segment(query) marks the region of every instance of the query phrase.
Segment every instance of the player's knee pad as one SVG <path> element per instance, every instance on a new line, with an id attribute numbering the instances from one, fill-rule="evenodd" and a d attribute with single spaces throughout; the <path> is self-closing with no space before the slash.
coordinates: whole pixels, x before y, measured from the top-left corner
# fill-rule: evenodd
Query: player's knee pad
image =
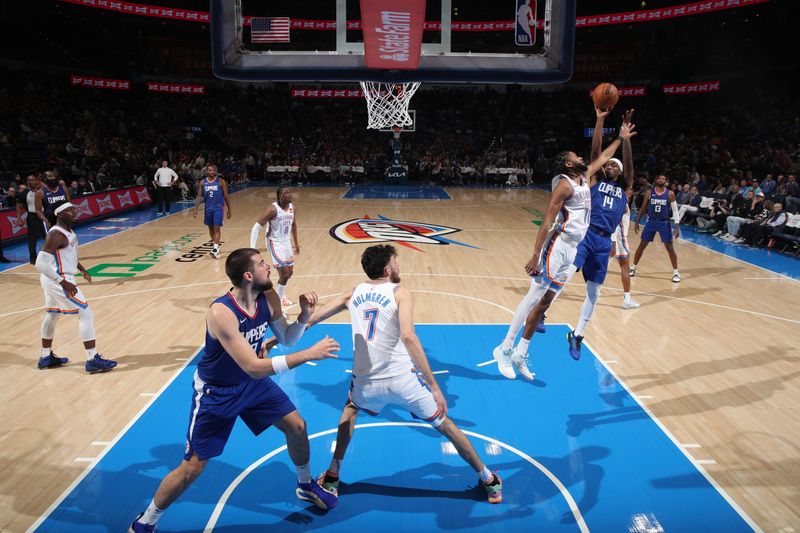
<path id="1" fill-rule="evenodd" d="M 53 339 L 54 335 L 55 327 L 57 322 L 60 317 L 60 313 L 54 313 L 46 312 L 41 327 L 41 338 L 46 339 Z"/>
<path id="2" fill-rule="evenodd" d="M 85 342 L 93 340 L 96 338 L 93 319 L 93 312 L 88 307 L 84 309 L 79 309 L 79 332 L 81 339 Z"/>

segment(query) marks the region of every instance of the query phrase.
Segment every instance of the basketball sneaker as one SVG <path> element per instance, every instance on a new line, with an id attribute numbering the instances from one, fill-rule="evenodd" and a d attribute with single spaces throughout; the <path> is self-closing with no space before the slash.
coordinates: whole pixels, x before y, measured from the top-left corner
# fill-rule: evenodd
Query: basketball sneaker
<path id="1" fill-rule="evenodd" d="M 93 359 L 87 360 L 85 366 L 86 371 L 91 374 L 105 372 L 109 371 L 116 367 L 118 363 L 115 361 L 103 358 L 100 354 L 96 354 Z"/>
<path id="2" fill-rule="evenodd" d="M 49 355 L 44 357 L 40 357 L 38 363 L 38 369 L 56 368 L 64 365 L 68 363 L 69 359 L 65 357 L 58 357 L 51 351 Z"/>
<path id="3" fill-rule="evenodd" d="M 322 488 L 333 495 L 338 497 L 339 476 L 334 477 L 327 471 L 318 477 L 317 482 Z"/>
<path id="4" fill-rule="evenodd" d="M 629 277 L 635 277 L 636 273 L 636 269 L 635 267 L 631 267 L 629 270 Z"/>
<path id="5" fill-rule="evenodd" d="M 629 299 L 623 301 L 622 308 L 627 310 L 628 309 L 636 309 L 640 307 L 640 304 L 631 299 Z"/>
<path id="6" fill-rule="evenodd" d="M 546 332 L 545 321 L 546 316 L 543 316 L 540 321 L 537 325 L 535 329 L 536 334 L 537 333 L 541 333 L 542 334 Z"/>
<path id="7" fill-rule="evenodd" d="M 536 373 L 532 373 L 529 368 L 529 354 L 525 353 L 523 354 L 515 351 L 511 357 L 511 361 L 513 366 L 520 375 L 525 379 L 529 381 L 533 381 Z"/>
<path id="8" fill-rule="evenodd" d="M 514 349 L 503 350 L 501 344 L 493 350 L 493 356 L 497 363 L 498 369 L 502 375 L 508 379 L 516 379 L 516 372 L 515 372 L 511 362 L 511 357 L 514 352 Z"/>
<path id="9" fill-rule="evenodd" d="M 155 531 L 155 525 L 146 524 L 142 524 L 139 520 L 145 513 L 140 513 L 137 517 L 131 524 L 129 528 L 128 533 L 151 533 Z"/>
<path id="10" fill-rule="evenodd" d="M 489 483 L 485 483 L 479 480 L 480 483 L 486 491 L 487 493 L 488 502 L 494 504 L 502 502 L 502 480 L 499 475 L 495 473 L 491 482 Z"/>
<path id="11" fill-rule="evenodd" d="M 569 345 L 569 352 L 571 357 L 576 361 L 580 359 L 581 355 L 581 347 L 583 339 L 583 336 L 575 336 L 573 331 L 568 333 L 567 338 Z"/>
<path id="12" fill-rule="evenodd" d="M 679 272 L 675 272 L 672 278 L 672 282 L 677 283 L 681 281 L 681 277 Z"/>
<path id="13" fill-rule="evenodd" d="M 315 481 L 305 483 L 298 482 L 296 490 L 296 494 L 299 499 L 313 503 L 320 509 L 327 510 L 334 508 L 338 502 L 337 496 L 325 490 Z"/>

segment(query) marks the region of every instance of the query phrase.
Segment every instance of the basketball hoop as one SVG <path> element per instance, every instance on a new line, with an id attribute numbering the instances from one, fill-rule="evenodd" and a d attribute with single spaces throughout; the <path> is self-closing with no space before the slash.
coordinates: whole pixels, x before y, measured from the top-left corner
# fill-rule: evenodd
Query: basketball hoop
<path id="1" fill-rule="evenodd" d="M 408 112 L 410 100 L 420 85 L 420 82 L 404 83 L 386 83 L 363 81 L 360 84 L 367 103 L 368 117 L 368 128 L 377 129 L 393 127 L 411 126 L 413 121 Z"/>

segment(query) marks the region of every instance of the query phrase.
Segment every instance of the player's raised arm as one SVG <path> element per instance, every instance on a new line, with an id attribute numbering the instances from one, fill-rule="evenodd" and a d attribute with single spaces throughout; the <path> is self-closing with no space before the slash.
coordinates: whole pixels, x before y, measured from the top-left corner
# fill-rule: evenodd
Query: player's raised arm
<path id="1" fill-rule="evenodd" d="M 398 287 L 395 293 L 398 309 L 398 316 L 400 325 L 401 341 L 406 348 L 410 357 L 418 371 L 422 373 L 428 383 L 437 405 L 439 414 L 437 418 L 442 420 L 447 414 L 447 404 L 432 372 L 423 348 L 415 332 L 413 317 L 413 299 L 409 290 L 403 287 Z"/>
<path id="2" fill-rule="evenodd" d="M 539 229 L 535 243 L 533 253 L 531 258 L 525 267 L 526 272 L 531 276 L 537 275 L 541 270 L 541 256 L 543 247 L 546 240 L 549 235 L 556 218 L 564 203 L 573 193 L 572 188 L 567 180 L 569 178 L 564 178 L 559 181 L 552 193 L 549 205 Z"/>
<path id="3" fill-rule="evenodd" d="M 629 138 L 636 134 L 635 130 L 635 125 L 624 122 L 620 130 L 620 135 L 602 152 L 598 158 L 590 163 L 587 169 L 586 176 L 591 179 L 616 152 L 624 140 Z"/>
<path id="4" fill-rule="evenodd" d="M 634 176 L 635 170 L 633 161 L 631 140 L 629 136 L 628 138 L 623 140 L 622 146 L 623 150 L 623 156 L 622 160 L 623 164 L 623 171 L 626 181 L 626 189 L 630 189 L 633 185 Z M 630 109 L 624 114 L 623 122 L 630 124 L 632 120 L 634 109 Z"/>
<path id="5" fill-rule="evenodd" d="M 600 157 L 602 150 L 602 142 L 604 125 L 604 121 L 610 112 L 611 111 L 603 111 L 596 106 L 594 107 L 596 114 L 596 124 L 593 132 L 591 150 L 590 159 L 593 161 Z"/>
<path id="6" fill-rule="evenodd" d="M 288 355 L 265 359 L 260 359 L 239 330 L 237 318 L 231 310 L 222 304 L 214 303 L 208 312 L 207 321 L 208 331 L 214 338 L 218 339 L 223 348 L 250 377 L 257 379 L 285 372 L 309 361 L 335 357 L 339 349 L 338 343 L 333 339 L 326 337 L 308 349 L 299 351 Z"/>

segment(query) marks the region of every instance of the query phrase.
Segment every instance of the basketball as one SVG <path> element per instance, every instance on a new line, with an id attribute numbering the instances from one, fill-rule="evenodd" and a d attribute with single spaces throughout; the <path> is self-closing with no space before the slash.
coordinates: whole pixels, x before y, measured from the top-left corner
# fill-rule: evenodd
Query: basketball
<path id="1" fill-rule="evenodd" d="M 592 98 L 595 106 L 604 111 L 610 111 L 617 103 L 619 99 L 619 93 L 617 87 L 610 83 L 601 83 L 592 91 Z"/>

